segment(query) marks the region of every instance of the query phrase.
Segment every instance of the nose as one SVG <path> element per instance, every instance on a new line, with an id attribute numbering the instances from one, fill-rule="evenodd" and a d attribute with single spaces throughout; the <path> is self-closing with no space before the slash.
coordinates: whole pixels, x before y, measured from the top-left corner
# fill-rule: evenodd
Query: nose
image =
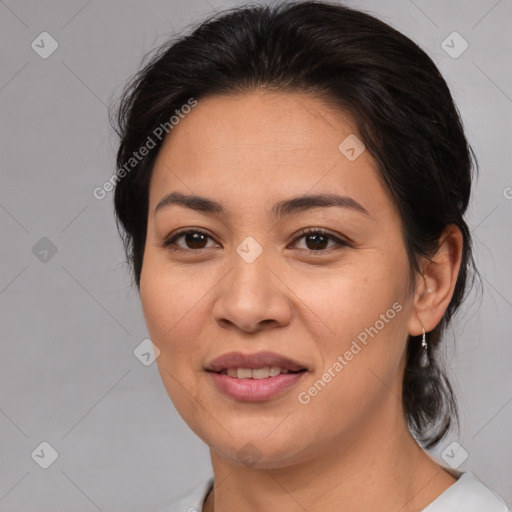
<path id="1" fill-rule="evenodd" d="M 264 252 L 254 261 L 250 263 L 235 254 L 232 268 L 217 287 L 218 293 L 213 308 L 214 318 L 221 327 L 238 329 L 247 333 L 252 333 L 266 329 L 285 326 L 291 321 L 291 308 L 290 291 L 279 277 L 277 269 L 273 269 L 271 263 Z"/>

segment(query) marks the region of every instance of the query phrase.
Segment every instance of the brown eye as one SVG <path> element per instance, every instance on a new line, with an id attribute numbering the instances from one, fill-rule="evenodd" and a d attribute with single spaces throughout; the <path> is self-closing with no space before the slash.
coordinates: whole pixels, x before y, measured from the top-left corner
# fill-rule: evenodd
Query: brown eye
<path id="1" fill-rule="evenodd" d="M 313 251 L 319 251 L 321 252 L 336 246 L 349 246 L 349 244 L 328 232 L 320 229 L 314 229 L 310 230 L 302 231 L 295 240 L 295 242 L 304 238 L 305 246 L 304 250 Z M 330 246 L 327 246 L 331 240 L 334 243 Z"/>
<path id="2" fill-rule="evenodd" d="M 163 247 L 168 248 L 174 248 L 175 245 L 178 249 L 191 250 L 200 250 L 209 248 L 205 245 L 211 237 L 206 233 L 201 231 L 195 230 L 189 230 L 187 231 L 183 231 L 179 233 L 174 235 L 168 239 L 163 242 Z M 179 239 L 183 239 L 183 244 L 176 243 Z"/>
<path id="3" fill-rule="evenodd" d="M 316 250 L 325 249 L 327 246 L 329 241 L 329 237 L 323 234 L 313 233 L 304 236 L 304 238 L 307 248 L 311 250 Z"/>

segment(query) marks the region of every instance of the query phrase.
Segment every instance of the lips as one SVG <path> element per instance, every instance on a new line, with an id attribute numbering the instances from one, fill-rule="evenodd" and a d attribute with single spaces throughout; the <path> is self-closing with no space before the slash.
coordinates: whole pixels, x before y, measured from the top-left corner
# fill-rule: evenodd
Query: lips
<path id="1" fill-rule="evenodd" d="M 276 367 L 293 372 L 299 372 L 308 369 L 305 365 L 284 356 L 271 352 L 262 352 L 250 354 L 246 354 L 239 352 L 231 352 L 216 358 L 205 367 L 207 371 L 218 373 L 232 369 L 258 369 L 268 367 Z"/>
<path id="2" fill-rule="evenodd" d="M 306 365 L 287 357 L 271 352 L 262 352 L 251 354 L 246 354 L 239 352 L 231 352 L 218 357 L 210 362 L 205 368 L 217 390 L 229 397 L 238 401 L 251 402 L 259 402 L 275 398 L 290 390 L 302 380 L 308 371 Z"/>

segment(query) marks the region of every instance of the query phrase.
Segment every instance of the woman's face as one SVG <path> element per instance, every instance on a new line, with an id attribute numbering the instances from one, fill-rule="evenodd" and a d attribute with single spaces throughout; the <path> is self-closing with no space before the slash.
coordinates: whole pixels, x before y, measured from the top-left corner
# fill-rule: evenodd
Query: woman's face
<path id="1" fill-rule="evenodd" d="M 378 175 L 375 160 L 358 144 L 352 120 L 317 98 L 297 93 L 252 93 L 204 98 L 170 132 L 159 152 L 151 181 L 147 237 L 140 283 L 142 305 L 150 336 L 161 352 L 156 361 L 169 396 L 185 421 L 215 452 L 233 461 L 274 468 L 302 461 L 352 441 L 354 437 L 370 435 L 400 409 L 401 383 L 408 326 L 414 313 L 409 278 L 409 265 L 401 230 L 401 219 Z M 171 193 L 204 198 L 213 203 L 170 201 Z M 307 196 L 341 197 L 336 205 Z M 230 357 L 216 365 L 212 361 L 236 351 L 243 359 Z M 301 372 L 273 356 L 293 360 Z M 244 359 L 264 352 L 273 354 L 259 359 Z M 192 231 L 173 239 L 178 231 Z M 169 199 L 154 211 L 165 196 Z"/>

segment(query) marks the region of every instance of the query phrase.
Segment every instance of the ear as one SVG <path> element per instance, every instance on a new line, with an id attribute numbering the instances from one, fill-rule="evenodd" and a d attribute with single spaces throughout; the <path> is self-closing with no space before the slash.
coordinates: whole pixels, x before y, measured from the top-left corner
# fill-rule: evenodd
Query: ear
<path id="1" fill-rule="evenodd" d="M 416 281 L 416 286 L 414 294 L 414 306 L 409 320 L 408 331 L 410 335 L 416 336 L 422 334 L 424 326 L 426 332 L 433 330 L 441 320 L 452 298 L 460 267 L 463 247 L 463 240 L 462 233 L 456 225 L 450 225 L 445 228 L 440 238 L 438 252 L 430 259 L 423 258 L 420 264 L 420 273 Z"/>

